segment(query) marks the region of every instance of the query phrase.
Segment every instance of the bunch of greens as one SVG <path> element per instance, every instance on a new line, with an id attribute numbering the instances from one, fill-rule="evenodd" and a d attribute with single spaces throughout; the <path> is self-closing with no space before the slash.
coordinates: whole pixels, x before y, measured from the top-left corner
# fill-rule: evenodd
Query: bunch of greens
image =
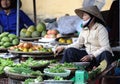
<path id="1" fill-rule="evenodd" d="M 28 78 L 30 79 L 26 79 L 24 83 L 25 84 L 29 84 L 30 82 L 34 82 L 34 79 Z"/>
<path id="2" fill-rule="evenodd" d="M 72 63 L 65 63 L 61 64 L 57 64 L 56 66 L 58 66 L 58 67 L 66 69 L 67 68 L 76 68 L 76 66 Z"/>
<path id="3" fill-rule="evenodd" d="M 63 78 L 59 76 L 55 76 L 54 79 L 55 80 L 65 80 Z"/>
<path id="4" fill-rule="evenodd" d="M 41 66 L 49 64 L 49 61 L 47 60 L 41 60 L 37 61 L 32 58 L 27 58 L 29 59 L 24 62 L 22 62 L 23 65 L 30 66 Z"/>
<path id="5" fill-rule="evenodd" d="M 101 72 L 101 68 L 95 68 L 97 69 L 93 69 L 93 70 L 89 72 L 89 79 L 93 79 Z"/>
<path id="6" fill-rule="evenodd" d="M 22 74 L 22 75 L 26 75 L 39 76 L 44 75 L 39 71 L 33 71 L 30 67 L 20 64 L 18 64 L 13 67 L 11 67 L 9 71 L 13 73 Z"/>
<path id="7" fill-rule="evenodd" d="M 4 73 L 4 68 L 7 66 L 13 66 L 14 62 L 10 59 L 6 59 L 0 58 L 0 74 Z"/>
<path id="8" fill-rule="evenodd" d="M 63 66 L 61 67 L 68 68 L 76 68 L 74 64 L 72 63 L 65 63 L 61 65 Z"/>
<path id="9" fill-rule="evenodd" d="M 50 64 L 55 63 L 57 63 L 57 60 L 50 60 Z"/>
<path id="10" fill-rule="evenodd" d="M 20 66 L 21 67 L 16 66 L 14 67 L 12 67 L 9 71 L 13 73 L 16 73 L 26 75 L 31 75 L 29 74 L 33 71 L 28 67 L 24 67 Z"/>
<path id="11" fill-rule="evenodd" d="M 54 66 L 56 67 L 49 68 L 48 71 L 54 73 L 64 73 L 65 71 L 65 69 L 58 66 Z"/>
<path id="12" fill-rule="evenodd" d="M 37 82 L 42 82 L 43 80 L 44 79 L 40 76 L 39 75 L 36 79 L 32 79 L 30 78 L 25 80 L 24 83 L 25 84 L 29 84 L 30 82 L 39 83 Z"/>

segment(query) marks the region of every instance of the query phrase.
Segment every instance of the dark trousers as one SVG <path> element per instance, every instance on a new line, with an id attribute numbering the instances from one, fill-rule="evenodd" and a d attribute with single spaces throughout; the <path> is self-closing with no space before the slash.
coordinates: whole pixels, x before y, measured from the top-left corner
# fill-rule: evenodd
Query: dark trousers
<path id="1" fill-rule="evenodd" d="M 65 50 L 63 56 L 62 61 L 61 59 L 61 63 L 68 62 L 68 63 L 71 62 L 80 62 L 80 59 L 86 55 L 88 55 L 86 51 L 85 50 L 81 50 L 74 48 L 69 48 Z M 112 54 L 110 52 L 106 51 L 103 52 L 98 56 L 91 61 L 90 62 L 91 64 L 90 65 L 94 66 L 98 66 L 99 65 L 101 61 L 105 59 L 106 60 L 108 65 L 110 65 L 113 61 Z"/>

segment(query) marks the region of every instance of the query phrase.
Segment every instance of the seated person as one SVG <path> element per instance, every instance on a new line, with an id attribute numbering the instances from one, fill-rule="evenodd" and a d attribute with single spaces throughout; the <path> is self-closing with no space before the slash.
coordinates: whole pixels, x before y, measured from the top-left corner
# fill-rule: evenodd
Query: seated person
<path id="1" fill-rule="evenodd" d="M 80 9 L 76 9 L 75 12 L 79 17 L 83 19 L 83 28 L 79 35 L 79 36 L 76 42 L 74 42 L 74 43 L 67 46 L 58 46 L 55 51 L 56 55 L 65 49 L 61 62 L 61 63 L 68 62 L 90 62 L 90 67 L 96 66 L 97 67 L 100 63 L 102 60 L 106 60 L 107 62 L 108 67 L 113 61 L 113 53 L 109 43 L 108 34 L 108 33 L 105 27 L 105 22 L 98 8 L 96 7 L 98 6 L 87 6 L 89 7 L 85 7 Z M 85 47 L 85 51 L 79 49 L 83 47 L 83 44 Z"/>
<path id="2" fill-rule="evenodd" d="M 3 28 L 3 32 L 7 32 L 11 33 L 16 34 L 16 29 L 17 21 L 16 23 L 17 19 L 17 8 L 16 10 L 17 6 L 17 0 L 0 0 L 0 9 L 1 7 L 0 16 L 0 24 Z M 18 12 L 20 13 L 19 16 L 20 17 L 19 20 L 20 18 L 19 25 L 19 31 L 23 28 L 25 28 L 25 24 L 27 26 L 33 25 L 35 24 L 31 21 L 33 20 L 29 20 L 31 19 L 21 10 Z"/>
<path id="3" fill-rule="evenodd" d="M 76 32 L 76 31 L 80 32 L 81 30 L 80 22 L 81 23 L 82 23 L 81 19 L 77 16 L 72 16 L 67 15 L 60 17 L 57 22 L 58 26 L 57 29 L 60 33 L 61 34 L 71 34 Z"/>

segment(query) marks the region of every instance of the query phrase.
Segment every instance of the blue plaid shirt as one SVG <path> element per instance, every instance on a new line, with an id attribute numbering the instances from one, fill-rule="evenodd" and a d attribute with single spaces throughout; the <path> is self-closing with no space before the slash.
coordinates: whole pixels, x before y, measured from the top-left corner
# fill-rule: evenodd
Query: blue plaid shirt
<path id="1" fill-rule="evenodd" d="M 16 34 L 16 27 L 17 21 L 16 23 L 17 19 L 17 10 L 15 9 L 11 9 L 10 13 L 8 16 L 3 9 L 2 11 L 1 9 L 0 14 L 0 24 L 3 28 L 3 32 L 7 32 L 11 33 Z M 25 28 L 25 24 L 27 26 L 34 25 L 34 24 L 30 18 L 21 10 L 20 10 L 19 14 L 20 12 L 19 16 L 20 14 L 19 18 L 20 16 L 19 27 L 19 31 L 23 28 Z"/>

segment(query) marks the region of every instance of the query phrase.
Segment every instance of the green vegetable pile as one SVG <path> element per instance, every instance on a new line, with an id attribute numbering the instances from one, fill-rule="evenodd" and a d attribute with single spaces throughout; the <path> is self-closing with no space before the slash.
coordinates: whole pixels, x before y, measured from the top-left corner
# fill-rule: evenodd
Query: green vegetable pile
<path id="1" fill-rule="evenodd" d="M 33 71 L 30 67 L 20 64 L 16 64 L 18 65 L 14 65 L 14 67 L 11 67 L 9 71 L 13 73 L 22 74 L 22 75 L 35 76 L 39 76 L 44 75 L 39 71 Z"/>
<path id="2" fill-rule="evenodd" d="M 67 68 L 76 68 L 74 64 L 72 63 L 66 63 L 62 64 L 58 64 L 62 66 L 60 67 Z"/>
<path id="3" fill-rule="evenodd" d="M 55 80 L 65 80 L 63 78 L 59 76 L 55 76 L 54 79 Z"/>
<path id="4" fill-rule="evenodd" d="M 93 79 L 101 72 L 101 68 L 95 68 L 97 69 L 93 69 L 93 70 L 89 72 L 89 79 Z"/>
<path id="5" fill-rule="evenodd" d="M 44 79 L 40 76 L 39 75 L 36 79 L 32 79 L 30 78 L 25 80 L 24 84 L 29 84 L 31 82 L 36 83 L 44 81 L 42 80 Z"/>
<path id="6" fill-rule="evenodd" d="M 6 59 L 0 58 L 0 74 L 3 74 L 4 72 L 4 68 L 7 66 L 13 66 L 14 62 L 10 59 Z"/>
<path id="7" fill-rule="evenodd" d="M 58 64 L 54 66 L 58 66 L 58 67 L 66 69 L 67 68 L 76 68 L 76 66 L 72 63 L 65 63 L 61 64 Z"/>
<path id="8" fill-rule="evenodd" d="M 37 61 L 32 58 L 27 58 L 29 59 L 24 62 L 22 62 L 23 65 L 30 66 L 42 66 L 50 64 L 49 63 L 49 61 L 47 60 L 41 60 Z"/>
<path id="9" fill-rule="evenodd" d="M 55 63 L 57 63 L 57 60 L 50 60 L 50 64 Z"/>
<path id="10" fill-rule="evenodd" d="M 58 66 L 54 66 L 56 67 L 49 68 L 48 71 L 54 73 L 64 73 L 65 71 L 65 69 Z"/>

